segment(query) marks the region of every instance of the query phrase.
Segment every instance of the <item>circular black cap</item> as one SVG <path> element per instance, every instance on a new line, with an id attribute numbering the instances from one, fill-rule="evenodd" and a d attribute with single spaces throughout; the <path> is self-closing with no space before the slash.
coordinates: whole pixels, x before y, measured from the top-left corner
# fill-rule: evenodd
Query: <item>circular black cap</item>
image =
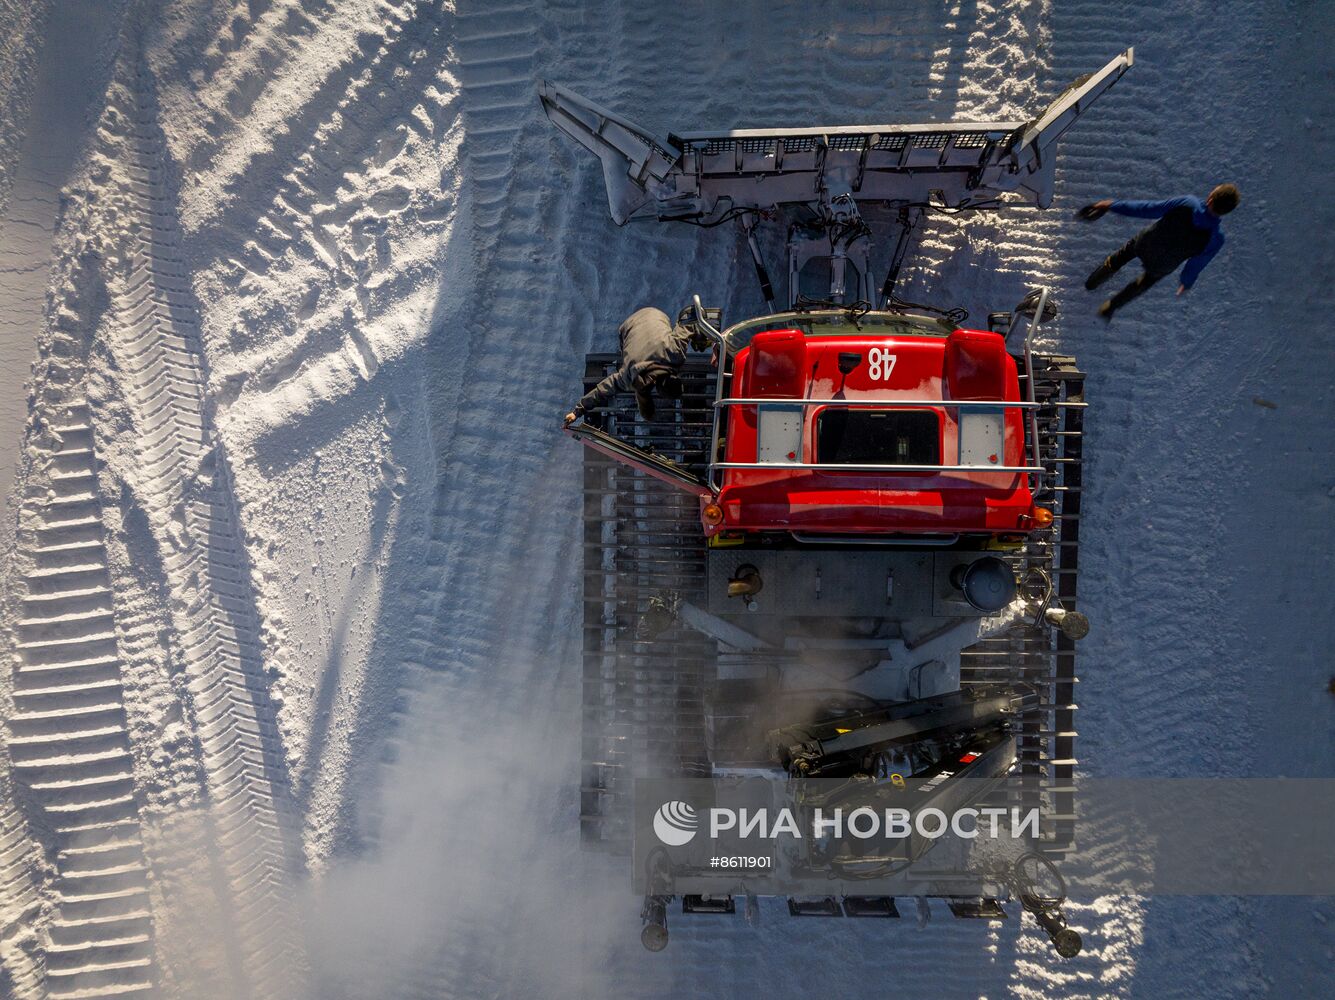
<path id="1" fill-rule="evenodd" d="M 1069 928 L 1064 928 L 1053 937 L 1053 943 L 1058 954 L 1064 958 L 1070 958 L 1080 953 L 1082 946 L 1082 939 L 1079 933 Z"/>
<path id="2" fill-rule="evenodd" d="M 1012 570 L 1001 560 L 991 555 L 977 560 L 966 567 L 959 567 L 952 574 L 952 581 L 963 593 L 965 598 L 972 607 L 983 612 L 996 612 L 1010 604 L 1015 598 L 1017 587 Z"/>
<path id="3" fill-rule="evenodd" d="M 1079 612 L 1072 611 L 1066 613 L 1061 622 L 1060 628 L 1064 635 L 1073 640 L 1078 640 L 1088 636 L 1090 629 L 1090 624 L 1087 616 Z"/>
<path id="4" fill-rule="evenodd" d="M 648 923 L 642 928 L 641 940 L 643 947 L 652 952 L 659 952 L 667 946 L 669 939 L 669 932 L 665 926 L 654 923 Z M 1079 947 L 1077 942 L 1077 952 Z"/>

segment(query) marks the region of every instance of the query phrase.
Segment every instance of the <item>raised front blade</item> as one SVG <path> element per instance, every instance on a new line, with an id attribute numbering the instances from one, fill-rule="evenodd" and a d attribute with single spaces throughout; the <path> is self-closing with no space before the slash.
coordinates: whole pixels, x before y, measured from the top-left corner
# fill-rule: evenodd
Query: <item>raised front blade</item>
<path id="1" fill-rule="evenodd" d="M 672 152 L 669 143 L 659 141 L 643 129 L 571 91 L 545 81 L 539 88 L 540 102 L 554 125 L 598 156 L 602 163 L 612 219 L 619 225 L 624 224 L 636 210 L 652 199 L 670 198 L 673 192 L 671 185 L 665 185 L 679 158 L 679 154 Z"/>
<path id="2" fill-rule="evenodd" d="M 582 425 L 565 428 L 567 434 L 584 445 L 621 463 L 685 491 L 701 497 L 713 496 L 712 490 L 698 478 L 675 463 L 629 444 L 598 429 Z"/>
<path id="3" fill-rule="evenodd" d="M 1132 65 L 1133 51 L 1128 49 L 1096 73 L 1073 84 L 1037 119 L 763 129 L 723 129 L 673 134 L 663 141 L 599 106 L 548 82 L 540 90 L 543 106 L 552 122 L 602 159 L 612 217 L 619 225 L 633 216 L 714 224 L 736 210 L 761 210 L 788 205 L 818 205 L 825 199 L 847 192 L 860 204 L 875 202 L 891 206 L 937 205 L 951 209 L 995 205 L 1003 194 L 1046 208 L 1052 198 L 1054 143 L 1079 115 Z"/>
<path id="4" fill-rule="evenodd" d="M 1056 141 L 1095 100 L 1113 86 L 1134 63 L 1134 48 L 1129 48 L 1097 72 L 1080 78 L 1067 87 L 1042 115 L 1025 127 L 1013 151 L 1014 160 L 1022 175 L 1029 175 L 1021 186 L 1030 191 L 1039 207 L 1046 207 L 1051 203 L 1055 161 L 1053 154 Z"/>

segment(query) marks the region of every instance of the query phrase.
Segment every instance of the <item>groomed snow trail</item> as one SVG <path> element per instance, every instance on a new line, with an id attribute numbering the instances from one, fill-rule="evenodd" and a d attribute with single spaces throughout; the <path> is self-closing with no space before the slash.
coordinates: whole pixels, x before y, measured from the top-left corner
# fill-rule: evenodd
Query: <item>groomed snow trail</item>
<path id="1" fill-rule="evenodd" d="M 48 990 L 52 996 L 146 995 L 153 989 L 152 928 L 145 862 L 126 721 L 106 547 L 98 491 L 94 435 L 88 403 L 78 397 L 44 409 L 49 421 L 35 457 L 44 467 L 47 495 L 24 505 L 19 547 L 26 592 L 20 598 L 22 616 L 17 622 L 19 664 L 15 667 L 7 741 L 10 763 L 33 804 L 29 822 L 44 830 L 48 850 L 54 849 L 55 910 L 43 950 Z"/>
<path id="2" fill-rule="evenodd" d="M 1132 43 L 1138 64 L 1066 137 L 1052 211 L 931 219 L 900 281 L 905 297 L 986 315 L 1046 281 L 1064 309 L 1047 345 L 1077 355 L 1090 376 L 1082 594 L 1097 628 L 1082 648 L 1078 755 L 1091 774 L 1198 774 L 1328 772 L 1329 753 L 1275 742 L 1282 716 L 1315 733 L 1330 720 L 1300 684 L 1325 684 L 1313 653 L 1275 623 L 1321 619 L 1319 557 L 1331 544 L 1321 458 L 1333 448 L 1320 343 L 1257 335 L 1329 311 L 1329 242 L 1287 262 L 1293 203 L 1331 153 L 1332 109 L 1302 102 L 1323 58 L 1301 13 L 1233 2 L 1217 9 L 1003 0 L 834 11 L 793 2 L 663 8 L 601 0 L 146 0 L 125 5 L 114 74 L 87 155 L 63 195 L 18 495 L 19 582 L 5 592 L 7 752 L 0 785 L 0 995 L 278 997 L 681 996 L 698 994 L 1065 998 L 1300 995 L 1318 982 L 1323 903 L 1079 898 L 1069 908 L 1087 952 L 1059 963 L 1031 921 L 874 921 L 796 921 L 767 903 L 758 931 L 729 918 L 674 918 L 669 952 L 645 954 L 624 870 L 578 849 L 581 455 L 557 430 L 590 349 L 610 349 L 618 320 L 640 304 L 675 309 L 695 291 L 734 321 L 762 307 L 735 231 L 610 224 L 599 165 L 542 119 L 533 88 L 543 77 L 563 83 L 655 130 L 1023 116 Z M 1073 223 L 1071 210 L 1102 195 L 1165 196 L 1227 179 L 1245 191 L 1224 253 L 1185 300 L 1160 287 L 1103 328 L 1080 284 L 1086 269 L 1133 230 L 1127 222 Z M 1094 854 L 1096 870 L 1133 864 L 1126 854 Z M 778 228 L 763 238 L 772 266 L 783 254 Z M 1278 692 L 1274 707 L 1251 710 L 1265 685 Z M 0 120 L 0 161 L 13 131 Z"/>
<path id="3" fill-rule="evenodd" d="M 175 912 L 174 925 L 203 920 L 212 905 L 214 938 L 196 953 L 172 955 L 164 983 L 186 981 L 187 992 L 210 981 L 190 967 L 216 967 L 212 986 L 249 996 L 294 996 L 304 973 L 299 922 L 291 914 L 292 880 L 304 867 L 265 675 L 246 552 L 240 541 L 226 462 L 207 413 L 197 314 L 174 213 L 175 196 L 154 100 L 154 82 L 139 53 L 141 26 L 132 16 L 125 24 L 118 64 L 81 184 L 70 196 L 58 245 L 65 253 L 51 308 L 53 332 L 44 344 L 29 435 L 25 519 L 20 521 L 20 558 L 31 561 L 22 611 L 13 623 L 20 660 L 13 683 L 8 745 L 13 770 L 29 793 L 28 827 L 55 860 L 43 889 L 53 897 L 54 914 L 40 929 L 48 989 L 53 995 L 94 996 L 146 993 L 161 985 L 153 950 L 153 910 L 203 898 L 206 907 Z M 145 597 L 160 608 L 152 643 L 144 643 Z M 172 880 L 187 872 L 200 881 L 194 890 L 179 894 Z M 95 452 L 98 426 L 114 430 L 104 456 Z M 102 522 L 109 501 L 117 530 L 109 543 Z M 121 694 L 131 682 L 142 701 L 127 710 Z M 153 828 L 145 835 L 141 806 L 152 814 Z M 189 736 L 174 732 L 188 718 Z"/>
<path id="4" fill-rule="evenodd" d="M 254 995 L 289 996 L 302 974 L 299 939 L 290 909 L 291 880 L 302 864 L 293 856 L 295 824 L 282 750 L 268 693 L 248 561 L 237 524 L 227 457 L 211 425 L 199 339 L 197 310 L 180 244 L 180 231 L 150 70 L 144 62 L 126 59 L 124 103 L 109 106 L 117 115 L 106 131 L 118 145 L 123 256 L 112 263 L 109 347 L 125 378 L 139 467 L 127 479 L 155 532 L 161 569 L 172 608 L 174 651 L 184 670 L 195 732 L 203 764 L 216 846 L 231 896 L 238 950 Z"/>
<path id="5" fill-rule="evenodd" d="M 42 292 L 45 288 L 51 229 L 51 195 L 60 183 L 35 161 L 46 149 L 37 141 L 44 131 L 28 122 L 30 100 L 35 89 L 45 95 L 51 88 L 51 52 L 40 58 L 46 21 L 45 4 L 23 0 L 0 0 L 0 95 L 5 96 L 0 109 L 0 294 L 9 305 L 0 318 L 0 505 L 7 505 L 16 470 L 21 432 L 27 413 L 24 382 L 33 355 Z M 12 544 L 12 525 L 7 515 L 0 524 L 0 550 Z M 40 84 L 35 78 L 41 70 L 49 70 Z M 22 309 L 23 299 L 32 304 L 30 309 Z M 59 147 L 53 159 L 61 160 Z"/>
<path id="6" fill-rule="evenodd" d="M 150 886 L 124 686 L 126 661 L 119 643 L 119 613 L 113 585 L 101 481 L 106 467 L 88 394 L 92 336 L 101 306 L 91 263 L 82 248 L 69 243 L 54 274 L 47 327 L 42 335 L 25 451 L 13 563 L 5 567 L 12 586 L 6 588 L 3 615 L 14 664 L 6 679 L 6 787 L 18 809 L 8 813 L 3 893 L 23 908 L 16 923 L 7 924 L 7 962 L 12 962 L 14 995 L 88 997 L 149 995 L 156 982 Z M 87 221 L 78 205 L 67 206 L 67 222 Z M 33 848 L 39 844 L 46 860 L 39 861 Z"/>

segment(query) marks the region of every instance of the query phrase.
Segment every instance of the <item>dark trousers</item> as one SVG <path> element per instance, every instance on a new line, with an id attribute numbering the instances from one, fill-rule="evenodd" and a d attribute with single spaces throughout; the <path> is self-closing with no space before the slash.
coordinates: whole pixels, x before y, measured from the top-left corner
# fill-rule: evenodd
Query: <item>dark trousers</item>
<path id="1" fill-rule="evenodd" d="M 1111 307 L 1116 310 L 1142 294 L 1158 281 L 1170 274 L 1176 269 L 1176 264 L 1166 269 L 1162 266 L 1153 266 L 1153 262 L 1145 260 L 1140 251 L 1139 242 L 1142 234 L 1138 234 L 1105 259 L 1086 279 L 1086 289 L 1094 290 L 1134 258 L 1140 258 L 1144 269 L 1141 275 L 1121 290 L 1111 297 Z"/>

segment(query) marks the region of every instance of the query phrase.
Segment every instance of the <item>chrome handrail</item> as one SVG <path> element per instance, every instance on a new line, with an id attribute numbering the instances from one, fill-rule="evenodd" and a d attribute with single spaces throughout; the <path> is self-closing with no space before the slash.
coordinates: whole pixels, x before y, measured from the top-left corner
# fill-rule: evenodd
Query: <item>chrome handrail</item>
<path id="1" fill-rule="evenodd" d="M 1039 446 L 1037 415 L 1033 410 L 1037 408 L 1034 386 L 1034 377 L 1031 345 L 1034 334 L 1040 326 L 1049 295 L 1049 289 L 1045 286 L 1040 286 L 1040 294 L 1035 313 L 1028 326 L 1023 347 L 1023 353 L 1026 376 L 1026 391 L 1030 405 L 1029 426 L 1032 452 L 1031 461 L 1038 468 L 1030 485 L 1031 493 L 1036 494 L 1043 488 L 1045 472 L 1042 468 Z"/>
<path id="2" fill-rule="evenodd" d="M 703 332 L 712 339 L 716 340 L 720 345 L 724 344 L 723 334 L 706 319 L 700 297 L 696 293 L 693 297 L 693 303 L 695 314 L 695 322 L 701 327 Z"/>
<path id="3" fill-rule="evenodd" d="M 734 398 L 720 399 L 715 402 L 716 407 L 735 405 L 800 405 L 804 406 L 825 405 L 836 407 L 860 407 L 882 409 L 909 408 L 974 408 L 995 409 L 1012 408 L 1023 409 L 1038 408 L 1039 404 L 1032 401 L 952 400 L 946 399 L 862 399 L 796 398 L 773 397 L 769 398 Z"/>
<path id="4" fill-rule="evenodd" d="M 978 473 L 1031 473 L 1043 471 L 1041 466 L 946 465 L 874 464 L 817 463 L 779 462 L 716 462 L 710 468 L 766 470 L 812 470 L 836 472 L 955 472 Z"/>
<path id="5" fill-rule="evenodd" d="M 699 295 L 692 296 L 696 320 L 701 330 L 719 346 L 719 362 L 715 377 L 716 387 L 706 482 L 717 495 L 720 488 L 717 472 L 723 469 L 802 469 L 837 472 L 948 472 L 1024 474 L 1032 477 L 1031 492 L 1037 493 L 1043 486 L 1046 471 L 1041 463 L 1036 410 L 1040 407 L 1034 392 L 1032 338 L 1042 322 L 1042 316 L 1049 297 L 1049 289 L 1042 285 L 1036 311 L 1026 332 L 1023 353 L 1027 399 L 1022 401 L 956 400 L 919 400 L 885 399 L 869 400 L 723 398 L 728 354 L 727 343 L 722 333 L 706 320 Z M 747 463 L 714 461 L 718 454 L 720 416 L 725 407 L 737 405 L 786 405 L 889 409 L 899 408 L 1012 409 L 1027 410 L 1030 436 L 1030 466 L 1003 466 L 851 465 L 816 463 Z"/>
<path id="6" fill-rule="evenodd" d="M 717 495 L 720 489 L 719 485 L 715 482 L 715 459 L 718 453 L 719 441 L 719 425 L 721 409 L 719 403 L 723 397 L 725 378 L 729 357 L 726 340 L 721 332 L 706 320 L 699 294 L 694 294 L 693 300 L 696 322 L 706 335 L 717 344 L 718 360 L 715 376 L 715 386 L 716 396 L 714 405 L 710 440 L 709 461 L 706 471 L 706 485 Z"/>

